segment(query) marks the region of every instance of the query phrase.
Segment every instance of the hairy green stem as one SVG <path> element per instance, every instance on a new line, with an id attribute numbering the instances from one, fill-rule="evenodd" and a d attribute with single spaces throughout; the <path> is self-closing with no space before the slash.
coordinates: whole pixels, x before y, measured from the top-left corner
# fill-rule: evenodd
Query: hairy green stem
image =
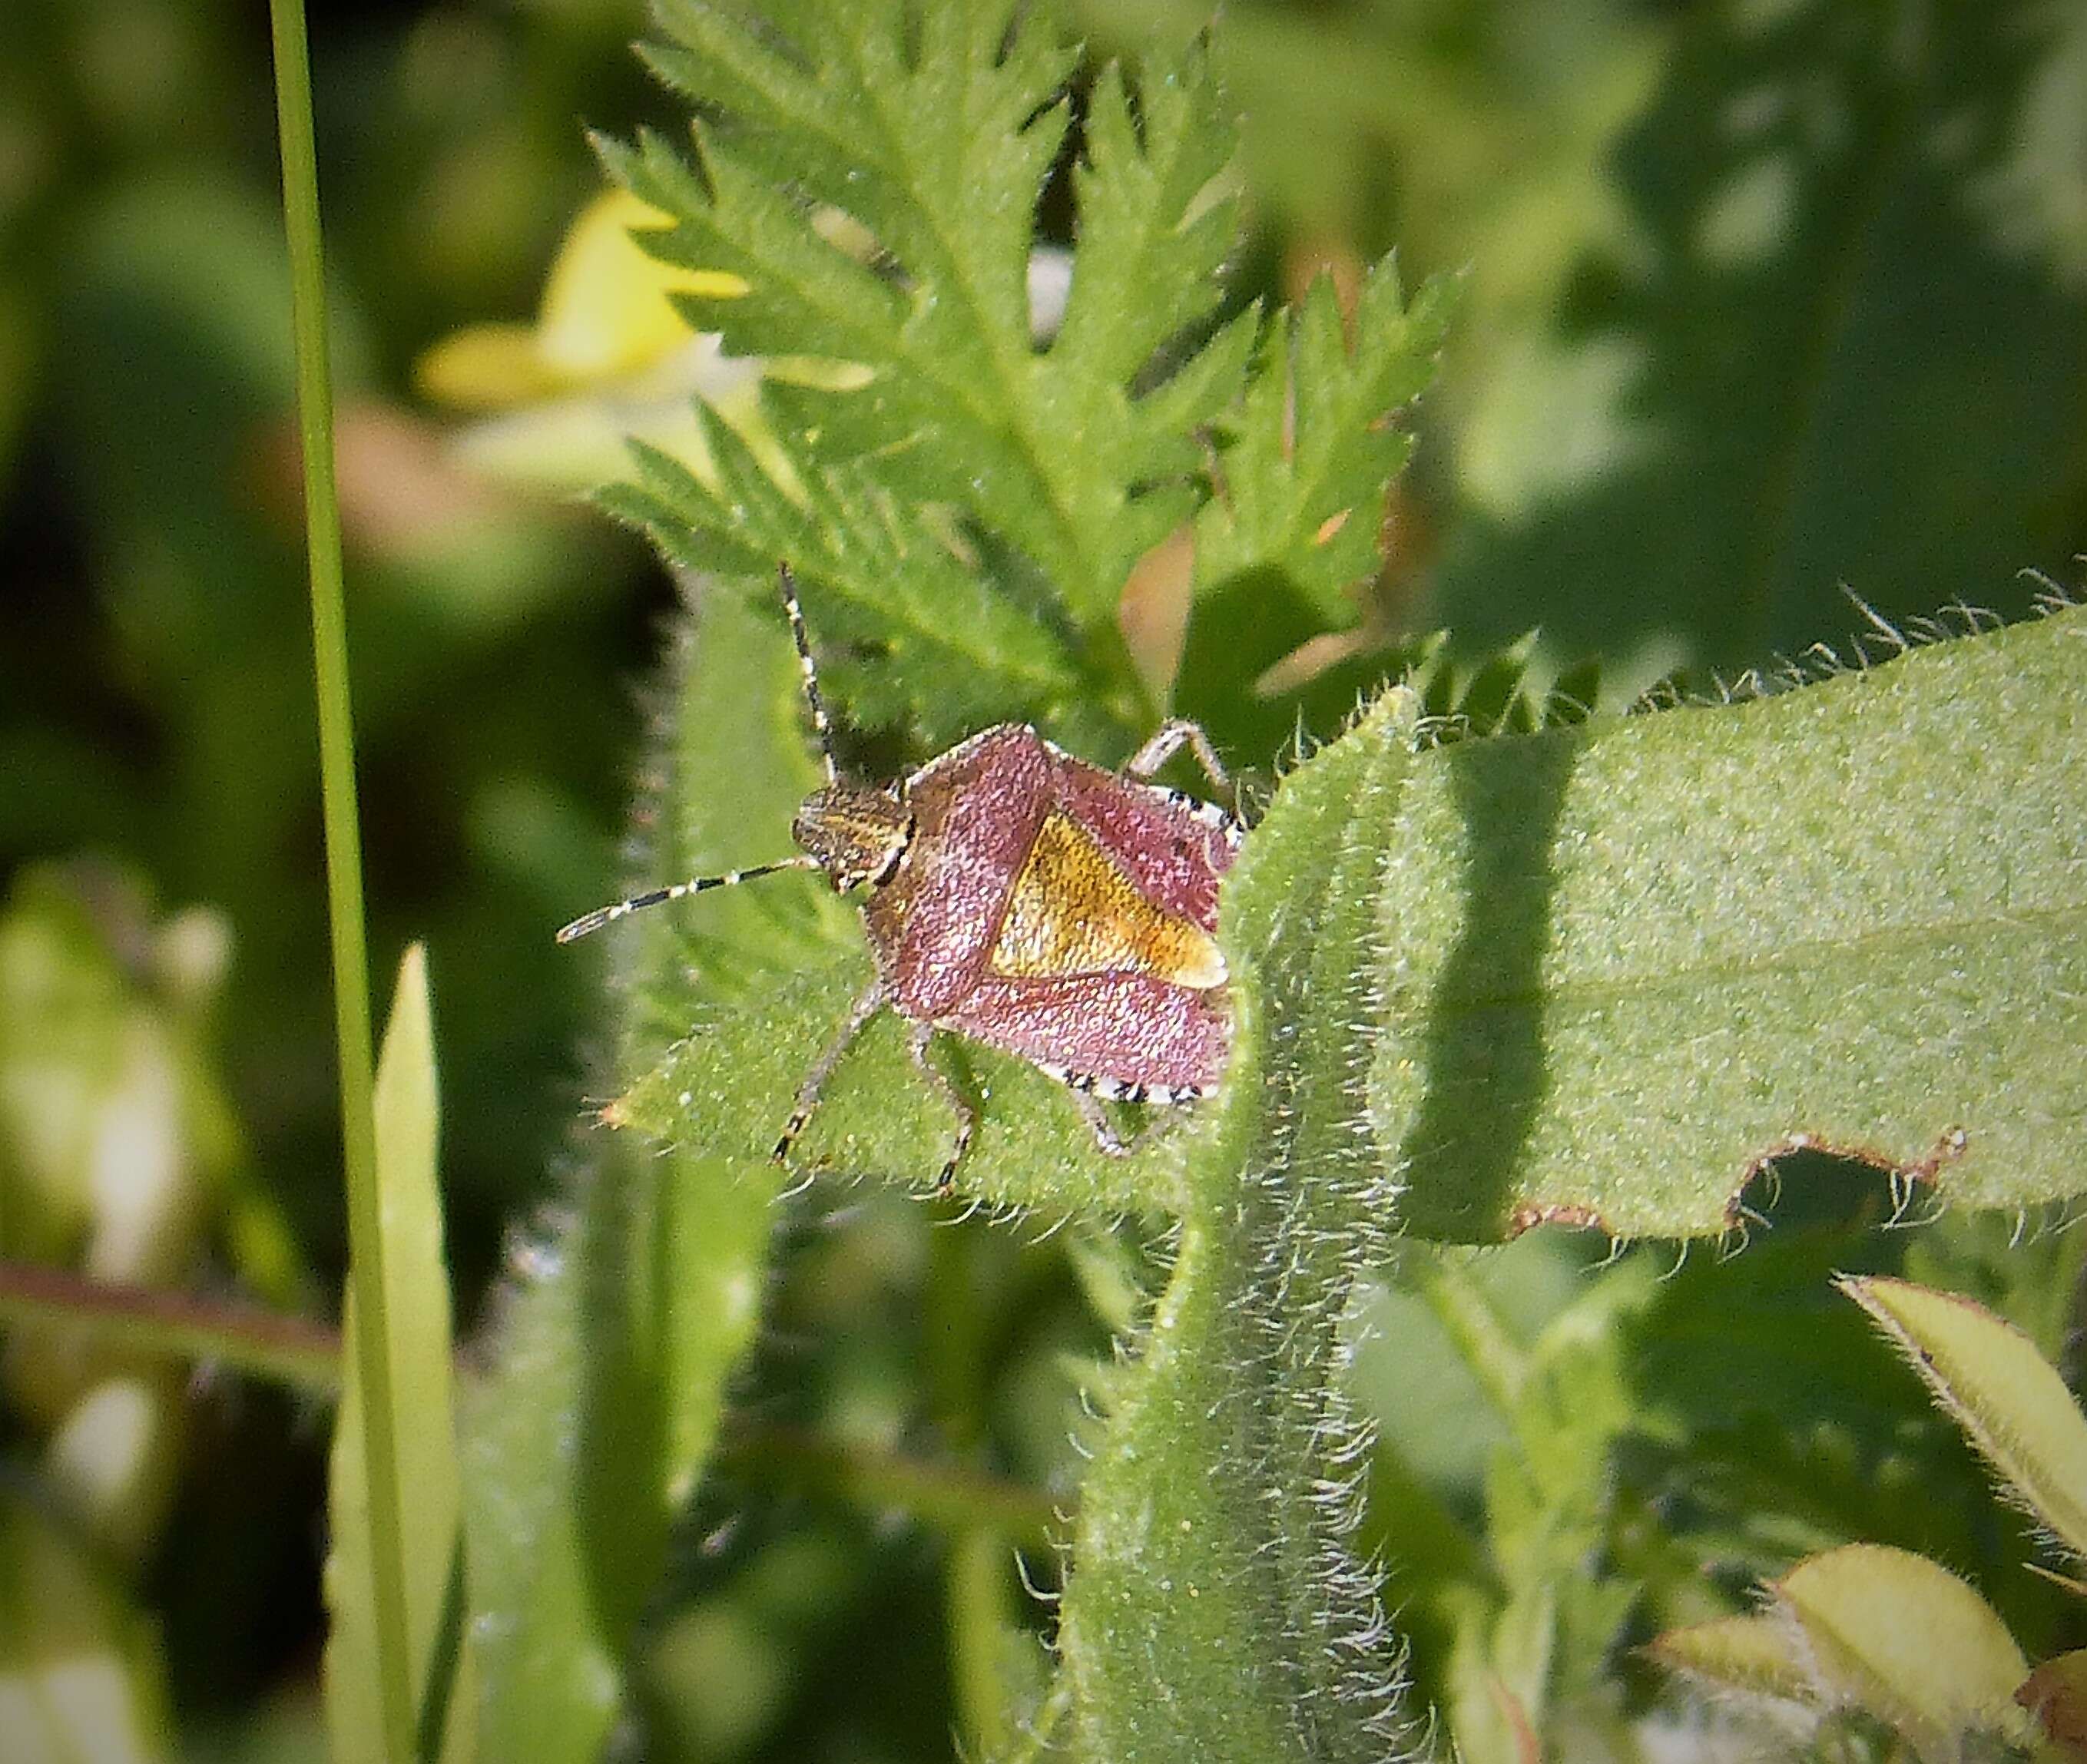
<path id="1" fill-rule="evenodd" d="M 314 1319 L 218 1302 L 179 1292 L 96 1280 L 69 1272 L 22 1263 L 0 1262 L 0 1322 L 58 1327 L 87 1333 L 122 1347 L 213 1362 L 313 1396 L 331 1400 L 339 1387 L 339 1336 L 335 1330 Z"/>

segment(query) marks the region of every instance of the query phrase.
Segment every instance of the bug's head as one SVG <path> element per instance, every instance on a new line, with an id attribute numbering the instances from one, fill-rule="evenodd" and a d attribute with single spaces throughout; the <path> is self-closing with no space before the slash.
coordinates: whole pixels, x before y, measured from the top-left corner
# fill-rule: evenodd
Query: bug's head
<path id="1" fill-rule="evenodd" d="M 792 838 L 826 871 L 837 892 L 886 881 L 893 876 L 914 830 L 914 816 L 897 791 L 842 781 L 823 786 L 806 799 L 792 822 Z"/>

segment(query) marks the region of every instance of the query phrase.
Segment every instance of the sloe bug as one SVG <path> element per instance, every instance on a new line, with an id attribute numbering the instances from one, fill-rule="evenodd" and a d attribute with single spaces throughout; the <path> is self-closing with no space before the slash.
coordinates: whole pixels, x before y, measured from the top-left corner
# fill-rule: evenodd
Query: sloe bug
<path id="1" fill-rule="evenodd" d="M 889 1006 L 909 1023 L 911 1059 L 958 1123 L 937 1187 L 946 1191 L 974 1134 L 975 1111 L 927 1055 L 936 1031 L 950 1031 L 1025 1059 L 1070 1087 L 1102 1150 L 1115 1156 L 1130 1151 L 1098 1099 L 1172 1105 L 1201 1097 L 1221 1076 L 1231 1040 L 1226 965 L 1214 940 L 1218 888 L 1244 836 L 1234 813 L 1150 780 L 1185 744 L 1220 790 L 1230 782 L 1202 730 L 1184 719 L 1166 722 L 1116 773 L 1073 757 L 1025 725 L 1001 724 L 971 736 L 890 786 L 841 776 L 793 576 L 784 562 L 780 584 L 826 778 L 793 818 L 796 857 L 655 888 L 587 914 L 557 933 L 565 944 L 642 909 L 788 870 L 821 869 L 837 891 L 866 889 L 862 917 L 877 973 L 805 1078 L 772 1156 L 784 1161 L 848 1046 L 878 1011 Z"/>

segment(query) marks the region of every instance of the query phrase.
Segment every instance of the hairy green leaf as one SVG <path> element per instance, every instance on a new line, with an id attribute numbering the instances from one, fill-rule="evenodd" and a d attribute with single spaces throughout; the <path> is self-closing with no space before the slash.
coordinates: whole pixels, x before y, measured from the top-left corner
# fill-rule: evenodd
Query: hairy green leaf
<path id="1" fill-rule="evenodd" d="M 611 1115 L 617 1123 L 670 1144 L 711 1146 L 758 1169 L 790 1114 L 799 1084 L 872 978 L 867 957 L 857 953 L 778 978 L 758 1004 L 705 1010 L 693 1033 L 663 1048 L 661 1061 L 618 1101 Z M 1178 1206 L 1180 1157 L 1193 1127 L 1182 1121 L 1132 1159 L 1112 1159 L 1099 1153 L 1065 1087 L 1022 1060 L 946 1038 L 931 1057 L 983 1110 L 977 1135 L 962 1165 L 962 1187 L 995 1204 L 1061 1213 L 1171 1212 Z M 792 1155 L 797 1168 L 844 1177 L 874 1174 L 931 1187 L 954 1127 L 949 1110 L 913 1069 L 899 1020 L 886 1011 L 848 1052 Z"/>
<path id="2" fill-rule="evenodd" d="M 1944 1289 L 1974 1300 L 2023 1332 L 2046 1360 L 2063 1365 L 2072 1337 L 2072 1296 L 2087 1269 L 2087 1238 L 2070 1230 L 2026 1229 L 2020 1216 L 1956 1214 L 1940 1222 L 1944 1229 L 1917 1234 L 1908 1246 L 1901 1267 L 1872 1269 L 1844 1262 L 1843 1272 L 1889 1272 L 1926 1286 Z"/>
<path id="3" fill-rule="evenodd" d="M 325 1661 L 326 1721 L 334 1758 L 382 1764 L 387 1755 L 378 1675 L 378 1617 L 371 1591 L 373 1552 L 395 1549 L 403 1563 L 408 1635 L 404 1638 L 415 1694 L 418 1756 L 459 1764 L 476 1755 L 475 1651 L 467 1619 L 466 1562 L 450 1366 L 450 1319 L 437 1165 L 438 1110 L 425 955 L 416 944 L 404 955 L 378 1067 L 374 1097 L 378 1180 L 382 1196 L 383 1242 L 373 1247 L 386 1261 L 386 1339 L 394 1400 L 408 1422 L 395 1435 L 403 1534 L 394 1539 L 373 1535 L 366 1476 L 358 1357 L 348 1353 L 331 1459 L 329 1514 L 333 1547 L 324 1574 L 331 1623 Z M 344 1337 L 353 1340 L 352 1313 L 344 1322 Z"/>
<path id="4" fill-rule="evenodd" d="M 1810 1703 L 1818 1688 L 1803 1664 L 1790 1624 L 1773 1616 L 1747 1614 L 1717 1619 L 1662 1634 L 1647 1647 L 1646 1652 L 1662 1664 L 1700 1678 L 1718 1690 L 1788 1702 Z"/>
<path id="5" fill-rule="evenodd" d="M 1387 1247 L 1398 1187 L 1355 1129 L 1367 1107 L 1369 978 L 1355 973 L 1351 952 L 1368 939 L 1386 855 L 1369 830 L 1397 813 L 1413 768 L 1411 697 L 1394 692 L 1355 731 L 1289 777 L 1278 802 L 1289 830 L 1265 846 L 1251 843 L 1225 897 L 1227 946 L 1254 955 L 1235 967 L 1236 1046 L 1214 1133 L 1203 1144 L 1183 1217 L 1173 1277 L 1151 1321 L 1138 1364 L 1118 1382 L 1108 1430 L 1085 1485 L 1061 1635 L 1081 1757 L 1119 1761 L 1382 1758 L 1401 1732 L 1398 1659 L 1368 1579 L 1346 1554 L 1362 1438 L 1338 1382 L 1347 1353 L 1339 1328 L 1354 1281 Z"/>
<path id="6" fill-rule="evenodd" d="M 1367 1127 L 1388 1167 L 1406 1174 L 1401 1217 L 1420 1234 L 1488 1237 L 1545 1217 L 1593 1221 L 1621 1236 L 1721 1233 L 1738 1222 L 1742 1185 L 1764 1160 L 1803 1146 L 1842 1151 L 1927 1181 L 1967 1204 L 2023 1207 L 2077 1191 L 2077 1150 L 2062 1127 L 2087 1115 L 2087 1094 L 2064 1021 L 2087 967 L 2087 801 L 2076 757 L 2087 711 L 2076 684 L 2087 617 L 2072 611 L 1990 636 L 1939 645 L 1773 698 L 1451 747 L 1421 758 L 1398 816 L 1374 831 L 1388 867 L 1371 934 L 1351 952 L 1352 983 L 1376 986 Z M 1281 798 L 1257 840 L 1272 849 L 1291 825 Z"/>

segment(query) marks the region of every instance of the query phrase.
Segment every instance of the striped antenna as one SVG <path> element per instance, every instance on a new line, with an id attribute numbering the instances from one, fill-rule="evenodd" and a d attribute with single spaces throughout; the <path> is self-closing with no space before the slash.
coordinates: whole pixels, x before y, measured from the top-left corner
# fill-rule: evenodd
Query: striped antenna
<path id="1" fill-rule="evenodd" d="M 832 748 L 830 726 L 817 685 L 816 667 L 811 651 L 792 571 L 786 560 L 779 563 L 781 590 L 800 663 L 804 692 L 814 724 L 828 784 L 838 782 L 839 773 Z"/>
<path id="2" fill-rule="evenodd" d="M 591 912 L 564 926 L 556 934 L 556 941 L 561 945 L 572 942 L 637 911 L 707 890 L 732 886 L 766 876 L 785 871 L 818 868 L 818 860 L 808 854 L 775 863 L 691 880 L 632 897 Z"/>

